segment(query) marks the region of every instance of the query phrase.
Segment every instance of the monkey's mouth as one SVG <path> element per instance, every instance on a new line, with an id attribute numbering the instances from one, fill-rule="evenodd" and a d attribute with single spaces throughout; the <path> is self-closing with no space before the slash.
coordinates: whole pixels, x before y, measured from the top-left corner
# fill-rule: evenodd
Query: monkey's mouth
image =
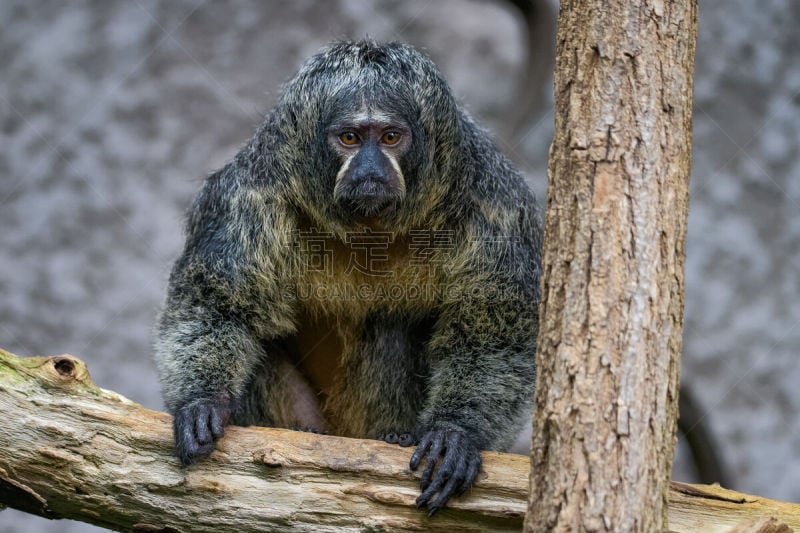
<path id="1" fill-rule="evenodd" d="M 394 210 L 398 201 L 402 198 L 402 193 L 382 181 L 370 179 L 366 179 L 342 188 L 336 200 L 338 204 L 348 212 L 358 217 L 378 217 L 386 215 Z"/>

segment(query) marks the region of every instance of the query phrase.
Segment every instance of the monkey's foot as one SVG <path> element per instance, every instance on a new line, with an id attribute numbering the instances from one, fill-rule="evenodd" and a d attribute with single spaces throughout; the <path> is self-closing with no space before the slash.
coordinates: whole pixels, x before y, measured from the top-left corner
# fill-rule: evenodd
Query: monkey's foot
<path id="1" fill-rule="evenodd" d="M 306 432 L 317 434 L 327 434 L 327 431 L 321 431 L 315 428 L 308 427 L 304 428 L 302 428 L 299 426 L 291 426 L 289 429 L 293 431 L 297 431 Z"/>
<path id="2" fill-rule="evenodd" d="M 390 444 L 397 444 L 403 447 L 408 447 L 417 443 L 418 441 L 412 433 L 408 432 L 401 433 L 393 432 L 388 432 L 381 435 L 376 439 L 378 440 L 386 442 Z"/>

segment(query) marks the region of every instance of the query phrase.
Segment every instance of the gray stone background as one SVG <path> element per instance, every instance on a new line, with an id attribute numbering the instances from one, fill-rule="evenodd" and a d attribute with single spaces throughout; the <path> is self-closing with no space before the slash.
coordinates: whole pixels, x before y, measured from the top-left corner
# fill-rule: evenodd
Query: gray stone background
<path id="1" fill-rule="evenodd" d="M 96 382 L 152 408 L 162 408 L 150 345 L 150 327 L 164 293 L 168 270 L 181 245 L 181 217 L 204 176 L 230 157 L 249 135 L 300 61 L 333 38 L 369 36 L 407 41 L 424 48 L 439 63 L 457 93 L 478 117 L 498 132 L 498 142 L 524 170 L 543 199 L 547 149 L 553 131 L 549 99 L 518 133 L 507 133 L 527 52 L 525 29 L 517 12 L 505 3 L 479 0 L 237 2 L 128 0 L 52 2 L 2 0 L 0 10 L 0 346 L 22 355 L 72 353 L 86 359 Z M 781 499 L 800 501 L 800 363 L 800 158 L 800 1 L 702 0 L 696 72 L 694 154 L 688 243 L 684 380 L 699 399 L 731 475 L 733 488 Z M 93 531 L 94 527 L 65 521 L 51 522 L 10 510 L 0 512 L 0 531 Z M 550 74 L 532 80 L 550 100 Z M 692 471 L 681 458 L 674 477 L 691 480 Z M 550 54 L 546 45 L 533 54 Z"/>

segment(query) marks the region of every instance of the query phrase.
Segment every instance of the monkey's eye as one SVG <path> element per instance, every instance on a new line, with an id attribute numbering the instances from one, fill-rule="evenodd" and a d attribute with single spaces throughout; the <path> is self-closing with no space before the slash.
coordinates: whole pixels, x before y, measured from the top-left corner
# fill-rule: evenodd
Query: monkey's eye
<path id="1" fill-rule="evenodd" d="M 350 131 L 346 131 L 339 135 L 339 139 L 341 143 L 347 146 L 352 146 L 357 144 L 360 140 L 358 135 L 354 132 Z"/>
<path id="2" fill-rule="evenodd" d="M 381 142 L 386 145 L 392 145 L 396 144 L 399 140 L 401 136 L 398 132 L 391 131 L 383 134 L 381 138 Z"/>

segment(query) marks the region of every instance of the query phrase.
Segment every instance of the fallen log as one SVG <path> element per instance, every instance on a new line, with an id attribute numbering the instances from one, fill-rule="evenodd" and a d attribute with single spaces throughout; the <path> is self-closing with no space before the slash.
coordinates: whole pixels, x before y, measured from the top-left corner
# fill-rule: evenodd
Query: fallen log
<path id="1" fill-rule="evenodd" d="M 96 387 L 83 361 L 70 355 L 21 358 L 0 349 L 0 504 L 52 519 L 70 518 L 121 531 L 345 531 L 349 530 L 520 531 L 527 501 L 529 460 L 526 456 L 485 452 L 483 469 L 474 488 L 431 518 L 413 505 L 418 492 L 418 474 L 407 469 L 411 450 L 375 441 L 318 435 L 278 429 L 229 427 L 217 450 L 208 459 L 184 469 L 173 455 L 170 415 L 143 407 L 113 392 Z M 672 483 L 669 514 L 671 531 L 729 531 L 738 525 L 772 517 L 800 532 L 800 505 L 751 496 L 713 486 Z"/>

